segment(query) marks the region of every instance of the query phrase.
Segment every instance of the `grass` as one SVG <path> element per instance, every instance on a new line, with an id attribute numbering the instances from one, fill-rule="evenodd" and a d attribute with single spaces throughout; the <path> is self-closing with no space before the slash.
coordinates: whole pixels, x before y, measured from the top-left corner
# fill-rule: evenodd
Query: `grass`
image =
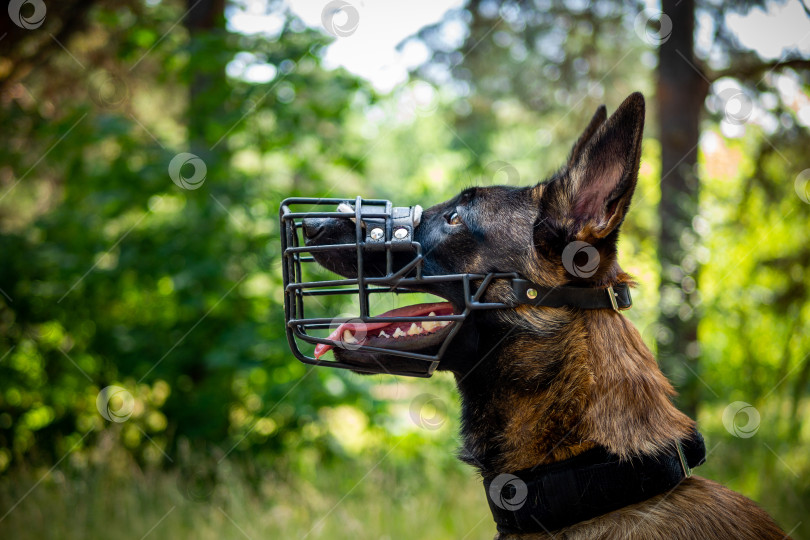
<path id="1" fill-rule="evenodd" d="M 481 484 L 472 470 L 445 460 L 418 459 L 404 460 L 382 449 L 369 455 L 324 466 L 313 461 L 292 466 L 281 460 L 271 471 L 255 472 L 255 468 L 226 461 L 196 474 L 194 470 L 141 470 L 112 451 L 99 465 L 85 466 L 67 460 L 52 471 L 16 468 L 0 478 L 0 517 L 0 539 L 130 539 L 161 538 L 230 539 L 305 538 L 313 540 L 372 539 L 491 539 L 495 532 Z M 763 424 L 755 436 L 745 439 L 732 436 L 722 427 L 722 405 L 705 407 L 699 420 L 710 452 L 708 461 L 697 473 L 720 482 L 758 501 L 796 540 L 810 539 L 810 463 L 806 432 L 789 444 L 780 423 L 766 421 L 772 416 L 767 408 L 761 408 Z M 452 439 L 431 442 L 452 453 Z"/>
<path id="2" fill-rule="evenodd" d="M 208 481 L 192 478 L 185 482 L 180 473 L 155 470 L 144 473 L 132 468 L 123 477 L 120 471 L 104 468 L 69 478 L 58 472 L 51 473 L 32 490 L 40 475 L 32 471 L 16 472 L 4 479 L 0 494 L 0 515 L 6 513 L 16 501 L 22 500 L 0 524 L 0 538 L 77 540 L 115 538 L 119 540 L 154 538 L 236 539 L 305 538 L 314 540 L 427 538 L 432 539 L 492 539 L 494 529 L 481 485 L 472 472 L 465 474 L 457 470 L 429 471 L 431 464 L 413 464 L 409 477 L 403 477 L 400 468 L 381 464 L 370 471 L 355 466 L 318 470 L 313 479 L 285 478 L 268 473 L 260 480 L 258 491 L 250 486 L 257 482 L 245 478 L 245 471 L 228 470 L 230 465 L 222 466 L 217 474 L 223 478 L 211 492 Z"/>

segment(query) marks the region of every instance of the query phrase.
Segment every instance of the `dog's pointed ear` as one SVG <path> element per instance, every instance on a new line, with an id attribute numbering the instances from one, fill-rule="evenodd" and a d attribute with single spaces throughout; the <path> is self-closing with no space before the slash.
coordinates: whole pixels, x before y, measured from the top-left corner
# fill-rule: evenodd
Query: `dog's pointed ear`
<path id="1" fill-rule="evenodd" d="M 637 181 L 641 150 L 645 111 L 645 102 L 641 93 L 633 93 L 625 100 L 611 117 L 603 122 L 597 123 L 601 108 L 596 114 L 589 127 L 574 147 L 569 162 L 557 184 L 550 213 L 578 239 L 596 241 L 607 236 L 619 227 L 628 209 Z M 598 123 L 592 133 L 588 132 Z"/>
<path id="2" fill-rule="evenodd" d="M 604 104 L 597 108 L 589 123 L 589 124 L 579 138 L 569 154 L 568 163 L 569 168 L 578 160 L 587 144 L 591 139 L 594 134 L 607 118 L 607 110 Z"/>

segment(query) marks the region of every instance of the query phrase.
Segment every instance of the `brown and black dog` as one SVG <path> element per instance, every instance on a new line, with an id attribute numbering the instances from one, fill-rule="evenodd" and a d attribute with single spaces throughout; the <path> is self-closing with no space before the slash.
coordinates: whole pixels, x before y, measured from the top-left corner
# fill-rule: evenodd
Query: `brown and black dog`
<path id="1" fill-rule="evenodd" d="M 462 399 L 463 460 L 478 468 L 485 479 L 566 460 L 600 447 L 624 461 L 663 453 L 692 434 L 696 424 L 671 403 L 674 391 L 636 329 L 625 316 L 612 309 L 576 309 L 522 305 L 515 308 L 474 312 L 463 324 L 438 367 L 454 374 Z M 498 186 L 467 189 L 453 199 L 425 210 L 413 236 L 424 248 L 425 275 L 470 273 L 515 272 L 544 287 L 573 286 L 600 288 L 633 283 L 617 262 L 617 239 L 637 183 L 645 112 L 643 95 L 634 93 L 608 119 L 603 105 L 572 150 L 568 163 L 549 180 L 524 188 Z M 694 476 L 684 479 L 677 487 L 637 503 L 553 531 L 524 533 L 501 531 L 498 539 L 556 538 L 561 539 L 786 539 L 785 533 L 753 501 L 710 480 Z M 305 227 L 309 246 L 353 241 L 353 226 L 346 220 L 332 219 Z M 359 350 L 338 349 L 335 356 L 363 373 L 371 364 L 403 369 L 416 360 Z M 598 264 L 585 272 L 571 272 L 563 253 L 572 242 L 585 242 L 598 252 Z M 325 253 L 315 256 L 318 263 L 345 276 L 356 274 L 356 264 Z M 422 289 L 447 299 L 459 311 L 465 303 L 457 286 L 440 284 Z M 486 292 L 487 301 L 512 301 L 513 289 L 495 282 Z M 436 349 L 436 342 L 424 342 L 426 353 Z M 409 339 L 407 347 L 419 349 L 419 339 Z"/>

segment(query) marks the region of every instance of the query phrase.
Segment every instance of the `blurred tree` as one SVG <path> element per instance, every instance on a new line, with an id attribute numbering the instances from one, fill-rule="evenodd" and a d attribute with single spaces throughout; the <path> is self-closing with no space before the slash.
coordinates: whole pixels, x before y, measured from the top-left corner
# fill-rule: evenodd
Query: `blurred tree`
<path id="1" fill-rule="evenodd" d="M 696 170 L 700 129 L 700 117 L 709 88 L 708 80 L 694 67 L 695 6 L 693 0 L 663 0 L 662 8 L 667 18 L 662 15 L 658 21 L 660 46 L 657 72 L 656 105 L 659 121 L 659 137 L 661 145 L 661 194 L 658 210 L 660 225 L 657 250 L 661 269 L 660 298 L 660 327 L 656 333 L 659 362 L 669 374 L 686 366 L 688 370 L 679 380 L 679 400 L 681 407 L 692 417 L 696 417 L 701 391 L 697 376 L 698 364 L 698 313 L 694 308 L 699 304 L 696 280 L 698 266 L 694 255 L 695 241 L 692 221 L 698 213 L 699 181 Z"/>
<path id="2" fill-rule="evenodd" d="M 143 3 L 136 1 L 89 4 L 81 25 L 57 44 L 51 37 L 71 15 L 49 5 L 45 24 L 20 36 L 35 45 L 11 46 L 0 38 L 13 77 L 4 78 L 0 113 L 5 129 L 0 147 L 0 291 L 0 470 L 23 461 L 54 462 L 71 449 L 94 445 L 97 433 L 108 432 L 139 459 L 155 463 L 177 455 L 182 440 L 197 448 L 207 443 L 235 453 L 272 456 L 302 445 L 324 456 L 339 449 L 318 425 L 324 405 L 354 404 L 370 416 L 382 412 L 379 403 L 367 397 L 370 381 L 318 370 L 309 371 L 291 358 L 285 339 L 277 261 L 277 205 L 283 196 L 329 192 L 328 179 L 353 169 L 362 171 L 362 149 L 351 130 L 337 129 L 360 117 L 357 107 L 375 99 L 367 85 L 342 70 L 327 71 L 320 66 L 327 35 L 305 27 L 277 1 L 266 8 L 280 23 L 272 32 L 247 36 L 226 31 L 224 9 L 242 9 L 222 1 Z M 132 417 L 124 423 L 105 422 L 96 407 L 99 389 L 112 384 L 125 387 L 137 403 Z M 206 177 L 190 190 L 168 168 L 173 159 L 186 151 L 201 157 Z M 244 73 L 257 66 L 272 76 L 253 83 Z M 178 174 L 186 179 L 197 171 L 188 161 Z"/>
<path id="3" fill-rule="evenodd" d="M 218 137 L 210 125 L 217 124 L 221 117 L 224 101 L 227 97 L 228 85 L 225 80 L 225 70 L 231 51 L 222 49 L 225 26 L 225 0 L 186 0 L 187 12 L 182 20 L 189 33 L 189 60 L 186 66 L 186 75 L 189 85 L 189 96 L 186 117 L 188 136 L 192 153 L 214 159 L 214 155 L 209 150 L 217 141 Z M 228 145 L 217 145 L 217 153 L 221 155 Z"/>
<path id="4" fill-rule="evenodd" d="M 14 83 L 24 78 L 33 70 L 42 68 L 47 65 L 56 53 L 60 51 L 60 44 L 69 41 L 72 36 L 85 28 L 87 15 L 92 7 L 100 2 L 96 0 L 69 0 L 56 3 L 50 3 L 45 6 L 43 14 L 35 11 L 42 9 L 43 4 L 28 3 L 20 4 L 20 18 L 12 19 L 12 14 L 0 16 L 0 94 L 8 95 L 8 91 Z M 34 32 L 30 30 L 40 28 L 44 31 Z M 13 11 L 11 2 L 8 10 Z M 30 25 L 24 21 L 31 19 Z"/>
<path id="5" fill-rule="evenodd" d="M 431 59 L 414 73 L 438 85 L 450 85 L 461 99 L 452 120 L 458 136 L 454 144 L 471 152 L 477 172 L 484 173 L 488 160 L 518 161 L 530 159 L 532 176 L 550 172 L 559 165 L 569 148 L 598 105 L 605 101 L 617 102 L 634 90 L 648 86 L 642 57 L 644 50 L 625 38 L 623 3 L 602 0 L 589 5 L 565 0 L 552 0 L 539 2 L 472 0 L 462 9 L 449 12 L 444 21 L 422 30 L 415 39 L 421 39 L 432 53 Z M 504 155 L 494 137 L 503 132 L 518 131 L 525 125 L 531 126 L 530 140 L 521 140 L 510 155 Z"/>
<path id="6" fill-rule="evenodd" d="M 729 123 L 741 125 L 749 121 L 754 101 L 773 84 L 762 79 L 765 74 L 772 75 L 786 69 L 810 69 L 810 61 L 795 56 L 765 63 L 754 51 L 743 49 L 728 27 L 727 16 L 731 10 L 744 13 L 765 2 L 707 3 L 697 8 L 693 0 L 662 0 L 662 13 L 646 20 L 657 25 L 659 42 L 656 95 L 661 147 L 661 197 L 659 205 L 660 226 L 658 252 L 661 269 L 661 300 L 660 327 L 656 333 L 659 359 L 666 371 L 676 376 L 679 382 L 681 408 L 694 417 L 705 389 L 700 379 L 698 331 L 700 298 L 697 285 L 699 268 L 696 252 L 699 243 L 693 222 L 699 214 L 700 181 L 697 167 L 704 106 L 712 84 L 724 77 L 733 77 L 749 88 L 746 94 L 739 85 L 716 91 L 721 104 L 717 109 Z M 703 59 L 696 53 L 696 16 L 704 15 L 714 24 L 714 41 Z M 708 65 L 710 55 L 723 66 L 713 71 Z M 766 136 L 760 144 L 770 145 Z"/>

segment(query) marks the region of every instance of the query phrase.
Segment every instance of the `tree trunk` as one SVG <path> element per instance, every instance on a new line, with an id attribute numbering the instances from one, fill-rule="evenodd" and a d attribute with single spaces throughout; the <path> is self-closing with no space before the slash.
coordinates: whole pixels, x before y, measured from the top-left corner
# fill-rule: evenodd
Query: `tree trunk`
<path id="1" fill-rule="evenodd" d="M 220 134 L 210 127 L 221 117 L 224 100 L 223 91 L 227 86 L 225 80 L 225 64 L 227 60 L 223 55 L 221 49 L 221 41 L 217 40 L 216 34 L 225 31 L 225 0 L 186 0 L 188 12 L 184 19 L 184 24 L 190 35 L 190 58 L 188 64 L 189 104 L 187 114 L 188 136 L 191 152 L 202 158 L 210 168 L 224 150 L 226 145 L 217 145 L 216 155 L 212 147 L 217 141 Z"/>
<path id="2" fill-rule="evenodd" d="M 660 128 L 661 156 L 661 200 L 659 206 L 660 224 L 658 254 L 661 270 L 661 311 L 656 335 L 659 359 L 665 372 L 673 378 L 680 394 L 678 405 L 690 416 L 695 416 L 701 393 L 700 383 L 697 377 L 699 352 L 697 337 L 699 300 L 696 292 L 697 262 L 693 253 L 697 238 L 691 223 L 698 210 L 699 181 L 696 169 L 701 113 L 709 85 L 694 58 L 693 42 L 695 29 L 694 0 L 662 0 L 662 10 L 672 21 L 672 32 L 668 39 L 660 44 L 657 77 L 657 105 Z"/>

